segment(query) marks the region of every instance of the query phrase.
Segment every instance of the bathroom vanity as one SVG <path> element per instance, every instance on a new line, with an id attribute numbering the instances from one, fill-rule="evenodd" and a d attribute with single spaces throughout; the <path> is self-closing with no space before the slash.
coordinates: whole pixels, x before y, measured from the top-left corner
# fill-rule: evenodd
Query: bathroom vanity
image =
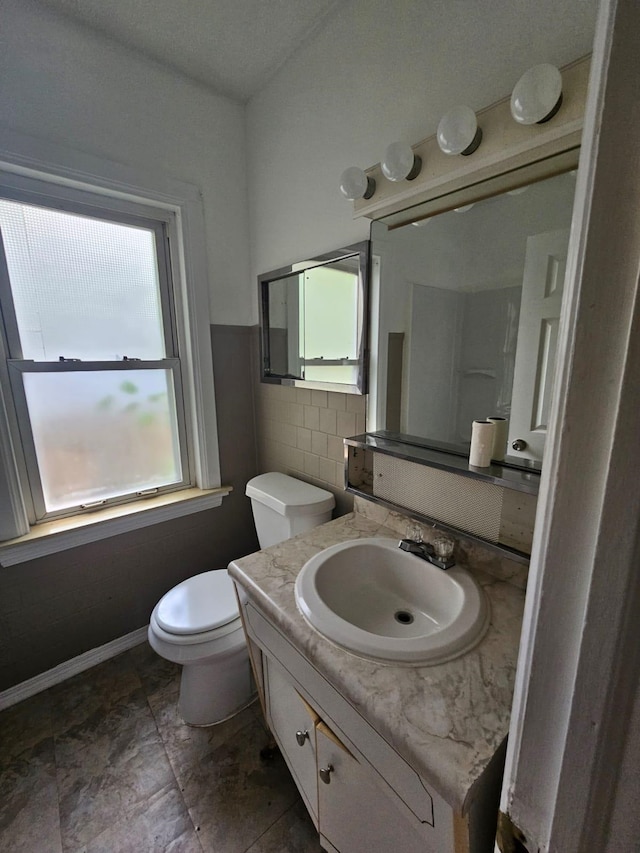
<path id="1" fill-rule="evenodd" d="M 380 663 L 353 655 L 318 634 L 297 610 L 293 588 L 301 567 L 314 555 L 336 543 L 368 537 L 397 537 L 407 519 L 359 500 L 360 510 L 295 538 L 230 563 L 229 571 L 237 586 L 245 630 L 267 722 L 285 758 L 326 850 L 341 853 L 385 853 L 397 849 L 410 853 L 492 853 L 524 598 L 522 578 L 510 577 L 503 567 L 492 575 L 470 567 L 488 599 L 492 619 L 482 642 L 461 657 L 435 666 L 410 666 Z"/>

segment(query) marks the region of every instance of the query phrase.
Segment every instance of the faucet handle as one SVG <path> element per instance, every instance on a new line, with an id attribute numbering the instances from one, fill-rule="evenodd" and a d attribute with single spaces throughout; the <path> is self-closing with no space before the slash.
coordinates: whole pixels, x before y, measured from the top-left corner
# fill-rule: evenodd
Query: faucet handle
<path id="1" fill-rule="evenodd" d="M 438 559 L 444 562 L 449 561 L 452 557 L 454 549 L 454 542 L 445 536 L 434 539 L 432 543 L 435 554 Z"/>
<path id="2" fill-rule="evenodd" d="M 411 522 L 407 526 L 405 536 L 405 538 L 419 544 L 423 542 L 423 536 L 421 527 L 416 523 Z"/>

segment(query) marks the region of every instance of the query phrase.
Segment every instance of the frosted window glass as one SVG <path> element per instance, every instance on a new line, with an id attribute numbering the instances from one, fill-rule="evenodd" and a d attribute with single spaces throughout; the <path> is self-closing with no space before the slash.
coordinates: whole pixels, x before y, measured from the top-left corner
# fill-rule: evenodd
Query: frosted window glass
<path id="1" fill-rule="evenodd" d="M 154 234 L 151 230 L 0 199 L 0 222 L 24 359 L 57 360 L 61 356 L 86 360 L 120 360 L 124 356 L 151 360 L 165 357 L 159 285 Z"/>
<path id="2" fill-rule="evenodd" d="M 181 482 L 182 478 L 172 376 L 170 370 L 154 369 L 87 372 L 51 373 L 27 373 L 23 375 L 25 391 L 47 512 Z"/>

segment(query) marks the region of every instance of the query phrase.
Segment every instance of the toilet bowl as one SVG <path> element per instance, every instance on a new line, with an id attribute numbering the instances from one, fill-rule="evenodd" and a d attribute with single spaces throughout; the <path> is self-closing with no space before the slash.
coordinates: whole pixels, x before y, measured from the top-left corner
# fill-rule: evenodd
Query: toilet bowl
<path id="1" fill-rule="evenodd" d="M 153 610 L 148 630 L 148 642 L 159 655 L 182 666 L 179 705 L 179 712 L 186 723 L 196 726 L 208 726 L 224 721 L 246 707 L 255 697 L 255 688 L 233 583 L 225 569 L 217 569 L 190 577 L 167 592 Z M 247 483 L 246 493 L 251 499 L 254 519 L 261 548 L 267 547 L 330 520 L 335 498 L 330 492 L 279 473 L 267 473 L 254 478 Z"/>
<path id="2" fill-rule="evenodd" d="M 197 575 L 179 584 L 168 592 L 155 607 L 151 617 L 148 632 L 149 643 L 156 652 L 166 659 L 182 665 L 179 705 L 180 714 L 187 724 L 203 726 L 223 721 L 251 703 L 255 693 L 246 644 L 234 592 L 233 583 L 224 568 Z"/>

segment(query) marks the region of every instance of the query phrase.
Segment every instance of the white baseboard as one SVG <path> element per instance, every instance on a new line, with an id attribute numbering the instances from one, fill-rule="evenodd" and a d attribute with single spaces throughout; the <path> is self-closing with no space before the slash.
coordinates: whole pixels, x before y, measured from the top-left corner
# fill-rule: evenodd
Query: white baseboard
<path id="1" fill-rule="evenodd" d="M 60 683 L 141 643 L 147 638 L 148 625 L 80 655 L 53 668 L 8 689 L 0 693 L 0 711 L 47 689 L 56 684 Z"/>

